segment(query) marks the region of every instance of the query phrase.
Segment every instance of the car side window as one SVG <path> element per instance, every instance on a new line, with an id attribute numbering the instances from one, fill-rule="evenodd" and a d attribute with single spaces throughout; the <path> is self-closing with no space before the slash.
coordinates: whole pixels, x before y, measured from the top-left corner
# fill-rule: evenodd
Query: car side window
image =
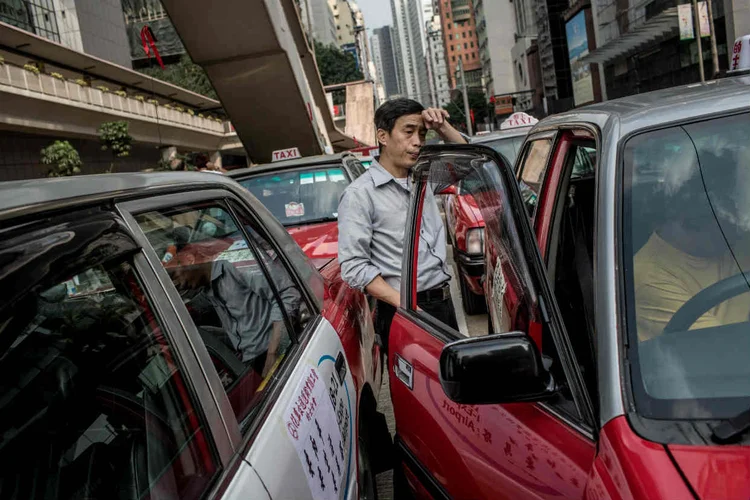
<path id="1" fill-rule="evenodd" d="M 552 139 L 539 139 L 531 142 L 527 145 L 523 160 L 520 166 L 520 179 L 519 183 L 521 191 L 529 217 L 533 220 L 535 216 L 538 198 L 547 168 L 550 152 L 552 148 Z"/>
<path id="2" fill-rule="evenodd" d="M 170 276 L 181 296 L 209 353 L 242 429 L 247 428 L 256 409 L 267 391 L 269 380 L 276 371 L 295 339 L 291 319 L 301 317 L 299 293 L 293 301 L 287 288 L 281 298 L 258 254 L 255 243 L 248 241 L 226 205 L 219 202 L 205 202 L 161 209 L 137 215 L 136 219 Z"/>
<path id="3" fill-rule="evenodd" d="M 110 233 L 95 241 L 87 233 L 84 245 L 75 247 L 75 255 L 65 244 L 72 232 L 47 227 L 37 238 L 28 239 L 28 235 L 6 239 L 0 246 L 0 253 L 22 255 L 30 243 L 39 250 L 58 237 L 53 251 L 66 256 L 55 263 L 41 282 L 32 286 L 12 277 L 16 269 L 0 269 L 5 286 L 17 285 L 15 291 L 25 288 L 10 307 L 0 307 L 0 426 L 0 454 L 3 466 L 0 476 L 0 498 L 176 498 L 200 496 L 209 489 L 219 466 L 208 432 L 192 395 L 189 384 L 134 269 L 131 253 L 103 259 L 118 237 Z M 71 262 L 77 262 L 74 269 L 63 268 Z M 84 231 L 95 227 L 91 222 Z"/>
<path id="4" fill-rule="evenodd" d="M 508 183 L 516 182 L 511 177 L 510 166 L 500 167 L 494 157 L 479 155 L 475 157 L 445 156 L 434 159 L 427 178 L 423 183 L 426 195 L 417 199 L 422 206 L 422 214 L 427 212 L 432 188 L 438 193 L 445 190 L 447 185 L 461 182 L 463 186 L 462 194 L 472 196 L 474 206 L 484 222 L 484 228 L 476 243 L 476 253 L 482 260 L 482 271 L 477 277 L 478 285 L 475 293 L 481 293 L 480 299 L 485 301 L 489 315 L 489 329 L 485 325 L 473 327 L 467 318 L 468 330 L 462 334 L 471 337 L 498 333 L 519 332 L 527 333 L 541 351 L 544 365 L 562 387 L 569 387 L 570 363 L 561 353 L 561 332 L 544 316 L 550 312 L 550 305 L 541 305 L 544 298 L 533 276 L 530 262 L 535 257 L 522 236 L 524 230 L 521 225 L 529 221 L 518 221 L 513 206 L 515 198 Z M 429 301 L 419 297 L 422 290 L 430 288 L 428 278 L 440 279 L 437 265 L 435 273 L 416 273 L 425 283 L 411 281 L 411 293 L 417 297 L 415 314 L 440 327 L 438 331 L 447 339 L 461 339 L 459 329 L 450 326 L 438 311 L 431 310 Z M 583 421 L 583 414 L 579 402 L 575 400 L 572 391 L 563 388 L 548 403 L 572 420 Z M 411 246 L 410 258 L 418 257 L 418 270 L 428 261 L 431 248 L 423 243 L 424 236 L 421 226 Z M 453 300 L 454 310 L 461 306 L 457 300 Z M 426 234 L 431 234 L 428 222 Z M 501 168 L 507 169 L 504 175 Z M 459 276 L 454 279 L 466 279 Z"/>

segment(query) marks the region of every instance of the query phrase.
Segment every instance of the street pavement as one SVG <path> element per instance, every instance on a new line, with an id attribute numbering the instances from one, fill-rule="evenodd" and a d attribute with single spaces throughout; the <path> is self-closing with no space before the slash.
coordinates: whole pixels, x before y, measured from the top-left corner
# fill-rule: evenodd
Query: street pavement
<path id="1" fill-rule="evenodd" d="M 461 333 L 467 336 L 479 336 L 487 334 L 487 314 L 469 316 L 464 313 L 461 301 L 460 288 L 456 280 L 457 274 L 456 266 L 452 259 L 452 250 L 449 245 L 447 253 L 451 272 L 454 278 L 451 282 L 451 293 Z M 380 394 L 378 405 L 378 410 L 384 414 L 392 437 L 395 435 L 395 421 L 390 396 L 388 379 L 386 375 Z M 393 500 L 393 471 L 388 471 L 380 474 L 376 477 L 379 500 Z"/>

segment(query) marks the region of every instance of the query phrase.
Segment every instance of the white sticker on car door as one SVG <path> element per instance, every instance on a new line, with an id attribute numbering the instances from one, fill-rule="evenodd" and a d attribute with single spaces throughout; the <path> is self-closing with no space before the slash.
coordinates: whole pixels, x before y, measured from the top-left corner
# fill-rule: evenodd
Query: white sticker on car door
<path id="1" fill-rule="evenodd" d="M 331 500 L 338 499 L 345 466 L 344 448 L 338 419 L 321 374 L 313 366 L 308 366 L 295 390 L 291 405 L 285 412 L 284 423 L 290 438 L 293 442 L 307 479 L 313 498 Z"/>

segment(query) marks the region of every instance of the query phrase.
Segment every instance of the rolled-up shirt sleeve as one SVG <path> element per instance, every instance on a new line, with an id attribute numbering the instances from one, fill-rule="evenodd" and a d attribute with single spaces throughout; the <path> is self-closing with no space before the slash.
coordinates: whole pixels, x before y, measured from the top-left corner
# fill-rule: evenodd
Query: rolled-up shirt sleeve
<path id="1" fill-rule="evenodd" d="M 371 261 L 371 243 L 373 234 L 372 213 L 371 201 L 366 193 L 358 189 L 347 189 L 342 196 L 338 209 L 338 227 L 339 231 L 338 250 L 338 256 L 343 280 L 353 288 L 363 291 L 381 272 Z"/>

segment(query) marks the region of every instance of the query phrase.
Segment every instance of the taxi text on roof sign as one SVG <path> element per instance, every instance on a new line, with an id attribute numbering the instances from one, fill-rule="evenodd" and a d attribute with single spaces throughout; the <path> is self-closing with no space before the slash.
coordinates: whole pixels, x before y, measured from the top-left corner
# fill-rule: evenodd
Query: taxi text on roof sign
<path id="1" fill-rule="evenodd" d="M 734 44 L 730 55 L 729 68 L 728 74 L 731 75 L 735 72 L 750 70 L 750 34 L 737 38 Z"/>
<path id="2" fill-rule="evenodd" d="M 300 158 L 301 155 L 297 147 L 273 151 L 272 156 L 272 162 L 296 158 Z"/>
<path id="3" fill-rule="evenodd" d="M 514 113 L 500 124 L 500 130 L 504 130 L 521 127 L 525 127 L 530 126 L 535 124 L 539 121 L 531 116 L 525 113 L 521 112 Z"/>

